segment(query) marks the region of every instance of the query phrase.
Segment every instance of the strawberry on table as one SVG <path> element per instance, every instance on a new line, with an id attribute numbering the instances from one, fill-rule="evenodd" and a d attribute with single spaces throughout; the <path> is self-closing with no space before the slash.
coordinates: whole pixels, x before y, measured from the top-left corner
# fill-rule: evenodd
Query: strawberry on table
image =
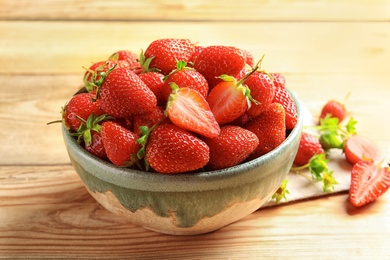
<path id="1" fill-rule="evenodd" d="M 259 144 L 259 141 L 256 135 L 250 131 L 238 126 L 229 125 L 221 126 L 221 132 L 219 136 L 214 138 L 202 138 L 210 148 L 210 160 L 207 167 L 213 170 L 227 168 L 238 164 L 242 162 L 256 149 Z"/>
<path id="2" fill-rule="evenodd" d="M 138 115 L 151 113 L 157 105 L 157 100 L 155 95 L 145 84 L 139 77 L 139 76 L 132 71 L 126 68 L 118 68 L 109 73 L 99 89 L 99 98 L 102 109 L 108 114 L 114 117 L 121 118 L 126 118 Z"/>
<path id="3" fill-rule="evenodd" d="M 351 181 L 349 193 L 349 199 L 352 205 L 359 207 L 364 205 L 375 200 L 382 195 L 389 189 L 390 185 L 390 166 L 384 167 L 369 160 L 361 160 L 355 164 L 352 169 Z"/>
<path id="4" fill-rule="evenodd" d="M 330 100 L 324 105 L 321 111 L 320 118 L 320 120 L 325 118 L 327 116 L 331 117 L 335 117 L 339 119 L 339 123 L 343 121 L 346 116 L 346 109 L 344 105 L 338 101 L 334 100 Z"/>
<path id="5" fill-rule="evenodd" d="M 195 60 L 194 64 L 194 68 L 202 74 L 207 80 L 211 89 L 220 82 L 223 81 L 218 77 L 224 74 L 232 76 L 238 75 L 240 71 L 244 68 L 245 64 L 245 59 L 243 51 L 235 47 L 227 46 L 216 45 L 214 46 L 208 46 L 203 49 Z"/>
<path id="6" fill-rule="evenodd" d="M 172 123 L 186 130 L 197 133 L 204 136 L 212 138 L 218 136 L 220 132 L 220 128 L 208 104 L 202 95 L 197 91 L 189 87 L 180 88 L 175 84 L 171 82 L 172 90 L 167 104 L 166 113 Z"/>
<path id="7" fill-rule="evenodd" d="M 379 149 L 372 141 L 365 137 L 356 134 L 350 137 L 345 141 L 344 146 L 344 150 L 345 156 L 348 162 L 354 164 L 363 159 L 368 159 L 373 161 L 377 163 L 384 159 L 383 158 Z"/>
<path id="8" fill-rule="evenodd" d="M 137 141 L 140 136 L 112 121 L 107 121 L 102 123 L 101 128 L 101 134 L 103 142 L 104 147 L 108 158 L 114 165 L 130 167 L 136 162 L 138 161 L 137 152 L 140 150 L 141 146 Z"/>
<path id="9" fill-rule="evenodd" d="M 194 135 L 183 129 L 173 124 L 160 124 L 151 132 L 146 145 L 146 152 L 145 159 L 152 169 L 160 173 L 167 174 L 182 173 L 200 169 L 206 165 L 209 160 L 210 156 L 209 148 L 206 143 Z"/>
<path id="10" fill-rule="evenodd" d="M 159 39 L 154 41 L 149 45 L 145 51 L 145 55 L 146 59 L 153 58 L 150 63 L 150 68 L 156 68 L 166 75 L 176 68 L 177 61 L 181 61 L 188 62 L 195 51 L 194 43 L 187 39 L 179 39 L 168 38 L 164 39 Z"/>
<path id="11" fill-rule="evenodd" d="M 284 141 L 286 137 L 285 116 L 285 111 L 282 105 L 277 103 L 272 103 L 269 107 L 258 116 L 252 119 L 243 126 L 246 129 L 252 132 L 257 136 L 259 140 L 259 144 L 255 151 L 250 155 L 250 159 L 253 159 L 265 154 L 276 148 L 278 146 Z"/>

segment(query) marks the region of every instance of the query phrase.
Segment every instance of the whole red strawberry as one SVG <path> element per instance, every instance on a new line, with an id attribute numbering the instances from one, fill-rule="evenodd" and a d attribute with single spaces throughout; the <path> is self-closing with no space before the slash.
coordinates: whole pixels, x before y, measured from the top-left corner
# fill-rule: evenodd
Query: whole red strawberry
<path id="1" fill-rule="evenodd" d="M 193 67 L 194 62 L 198 56 L 201 51 L 205 48 L 204 46 L 196 45 L 195 44 L 195 48 L 194 52 L 191 57 L 188 63 L 189 65 L 189 66 Z"/>
<path id="2" fill-rule="evenodd" d="M 191 88 L 185 87 L 180 89 L 176 84 L 172 84 L 173 90 L 169 98 L 166 110 L 166 113 L 172 123 L 186 130 L 197 133 L 204 136 L 212 138 L 218 136 L 220 132 L 220 128 L 207 102 L 199 92 Z"/>
<path id="3" fill-rule="evenodd" d="M 164 85 L 163 87 L 165 95 L 165 100 L 167 100 L 172 91 L 170 83 L 174 82 L 178 87 L 188 87 L 196 90 L 205 98 L 207 97 L 209 89 L 208 83 L 204 76 L 200 73 L 192 68 L 185 66 L 187 65 L 185 62 L 179 61 L 176 69 L 171 72 L 170 74 L 165 77 L 164 81 Z"/>
<path id="4" fill-rule="evenodd" d="M 281 87 L 285 88 L 286 84 L 286 80 L 284 76 L 280 73 L 270 73 L 271 76 L 273 80 L 273 82 L 276 88 L 277 87 Z"/>
<path id="5" fill-rule="evenodd" d="M 256 135 L 250 131 L 238 126 L 229 125 L 221 126 L 221 132 L 219 136 L 214 138 L 205 138 L 203 139 L 210 148 L 210 160 L 207 167 L 213 170 L 227 168 L 238 164 L 242 162 L 256 149 L 259 144 L 259 141 Z"/>
<path id="6" fill-rule="evenodd" d="M 176 68 L 176 62 L 181 61 L 188 62 L 195 51 L 195 46 L 190 40 L 186 39 L 175 39 L 169 38 L 167 39 L 159 39 L 154 41 L 149 45 L 145 51 L 145 55 L 146 59 L 153 58 L 150 63 L 150 68 L 155 68 L 159 69 L 162 73 L 166 75 Z"/>
<path id="7" fill-rule="evenodd" d="M 250 90 L 251 95 L 253 99 L 257 101 L 256 103 L 253 103 L 247 112 L 249 116 L 255 117 L 259 115 L 263 111 L 271 104 L 275 96 L 275 87 L 271 78 L 264 72 L 260 71 L 257 71 L 248 77 L 245 83 Z"/>
<path id="8" fill-rule="evenodd" d="M 222 46 L 218 45 L 216 46 L 209 46 L 204 48 L 199 54 L 194 63 L 194 68 L 202 74 L 207 80 L 211 89 L 216 85 L 222 81 L 219 77 L 224 74 L 232 76 L 238 75 L 240 71 L 244 68 L 245 64 L 245 59 L 243 51 L 237 48 L 229 46 Z"/>
<path id="9" fill-rule="evenodd" d="M 100 133 L 95 131 L 91 131 L 91 143 L 89 144 L 84 143 L 84 148 L 90 153 L 94 155 L 99 158 L 103 159 L 107 159 L 107 155 L 103 144 L 102 138 Z"/>
<path id="10" fill-rule="evenodd" d="M 297 123 L 298 120 L 297 109 L 295 102 L 291 95 L 286 88 L 276 87 L 275 89 L 275 93 L 273 101 L 274 102 L 281 104 L 284 108 L 286 112 L 286 128 L 289 129 L 293 129 Z"/>
<path id="11" fill-rule="evenodd" d="M 108 114 L 114 117 L 121 118 L 126 118 L 138 115 L 151 113 L 157 105 L 157 100 L 154 94 L 139 77 L 139 76 L 132 71 L 126 68 L 118 68 L 109 73 L 99 90 L 99 98 L 102 109 Z"/>
<path id="12" fill-rule="evenodd" d="M 194 135 L 179 127 L 172 124 L 161 124 L 154 129 L 150 134 L 146 147 L 146 160 L 152 169 L 153 169 L 157 172 L 166 174 L 181 173 L 200 169 L 206 165 L 209 160 L 210 153 L 209 148 L 206 143 Z"/>
<path id="13" fill-rule="evenodd" d="M 305 132 L 303 132 L 301 136 L 301 137 L 297 154 L 295 159 L 294 160 L 294 164 L 297 166 L 302 166 L 308 164 L 310 160 L 314 155 L 322 154 L 325 152 L 324 151 L 320 143 L 319 139 L 312 135 L 312 134 Z"/>
<path id="14" fill-rule="evenodd" d="M 140 136 L 136 134 L 116 123 L 111 121 L 107 121 L 101 124 L 101 134 L 104 147 L 108 158 L 114 165 L 130 167 L 138 160 L 137 156 L 137 152 L 140 150 L 141 146 L 137 141 Z"/>
<path id="15" fill-rule="evenodd" d="M 349 193 L 349 200 L 355 207 L 359 207 L 364 205 L 375 200 L 380 196 L 384 194 L 390 187 L 390 167 L 383 167 L 380 165 L 376 164 L 372 161 L 361 160 L 354 165 L 351 172 L 351 181 Z"/>
<path id="16" fill-rule="evenodd" d="M 75 131 L 79 128 L 82 123 L 86 121 L 91 114 L 93 114 L 96 116 L 103 115 L 104 113 L 100 106 L 100 101 L 93 101 L 92 95 L 88 93 L 83 93 L 75 95 L 71 98 L 69 102 L 65 106 L 63 112 L 63 119 L 66 125 L 70 130 Z"/>
<path id="17" fill-rule="evenodd" d="M 338 101 L 334 100 L 330 100 L 324 105 L 321 111 L 320 118 L 321 119 L 325 118 L 326 116 L 335 117 L 339 119 L 339 122 L 342 122 L 346 115 L 346 109 L 344 105 Z"/>
<path id="18" fill-rule="evenodd" d="M 277 103 L 271 103 L 268 108 L 259 115 L 257 117 L 253 118 L 242 127 L 252 132 L 257 136 L 259 140 L 259 144 L 256 150 L 252 154 L 249 159 L 253 159 L 265 154 L 276 148 L 278 146 L 284 141 L 286 137 L 285 116 L 285 111 L 282 105 Z"/>

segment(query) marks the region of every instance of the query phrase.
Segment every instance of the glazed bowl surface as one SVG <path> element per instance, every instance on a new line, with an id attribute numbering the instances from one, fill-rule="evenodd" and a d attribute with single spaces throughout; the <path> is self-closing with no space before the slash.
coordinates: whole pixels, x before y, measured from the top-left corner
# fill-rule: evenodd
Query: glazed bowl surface
<path id="1" fill-rule="evenodd" d="M 125 218 L 134 224 L 162 233 L 178 235 L 192 235 L 206 233 L 217 230 L 227 225 L 244 218 L 258 209 L 273 195 L 287 175 L 291 167 L 298 148 L 302 129 L 301 111 L 299 102 L 293 93 L 291 93 L 296 103 L 298 112 L 298 122 L 296 126 L 288 135 L 284 142 L 272 151 L 260 157 L 233 167 L 221 170 L 169 175 L 117 167 L 86 152 L 69 133 L 63 124 L 62 131 L 64 140 L 72 165 L 84 184 L 89 193 L 104 207 L 113 213 Z"/>

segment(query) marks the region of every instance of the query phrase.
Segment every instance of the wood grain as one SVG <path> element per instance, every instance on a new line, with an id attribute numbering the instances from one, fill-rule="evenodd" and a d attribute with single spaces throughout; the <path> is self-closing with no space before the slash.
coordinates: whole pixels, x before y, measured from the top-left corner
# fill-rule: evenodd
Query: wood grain
<path id="1" fill-rule="evenodd" d="M 299 256 L 312 257 L 323 255 L 331 258 L 353 255 L 379 257 L 389 253 L 386 241 L 383 240 L 382 232 L 388 230 L 390 209 L 390 193 L 383 197 L 375 203 L 361 209 L 352 208 L 347 202 L 347 195 L 341 195 L 290 204 L 278 207 L 259 210 L 240 221 L 213 233 L 196 236 L 174 236 L 158 234 L 128 223 L 104 209 L 89 195 L 70 165 L 56 166 L 21 167 L 17 166 L 0 167 L 0 256 L 19 258 L 35 256 L 42 258 L 67 258 L 71 257 L 86 258 L 93 256 L 100 258 L 118 258 L 127 257 L 147 259 L 179 259 L 191 255 L 191 259 L 199 259 L 210 258 L 225 259 L 236 255 L 240 258 L 269 257 L 291 257 L 291 249 Z M 367 236 L 371 237 L 367 246 Z M 307 248 L 317 248 L 315 252 Z M 297 226 L 301 227 L 297 233 Z M 327 241 L 325 246 L 322 241 Z"/>
<path id="2" fill-rule="evenodd" d="M 101 20 L 143 21 L 147 20 L 162 21 L 278 21 L 388 21 L 390 17 L 388 2 L 384 0 L 373 0 L 368 3 L 363 0 L 356 1 L 344 0 L 340 1 L 334 0 L 328 1 L 324 0 L 306 1 L 302 0 L 288 1 L 262 1 L 245 0 L 237 1 L 216 0 L 212 1 L 196 0 L 189 1 L 161 0 L 126 1 L 117 0 L 111 1 L 98 0 L 92 1 L 58 0 L 54 1 L 46 0 L 22 0 L 12 1 L 0 0 L 0 19 L 15 20 Z"/>

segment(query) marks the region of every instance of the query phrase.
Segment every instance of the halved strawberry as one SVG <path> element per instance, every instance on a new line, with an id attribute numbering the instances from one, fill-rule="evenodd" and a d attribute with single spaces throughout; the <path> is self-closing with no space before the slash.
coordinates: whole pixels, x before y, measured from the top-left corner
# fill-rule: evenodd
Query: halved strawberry
<path id="1" fill-rule="evenodd" d="M 349 200 L 355 207 L 359 207 L 373 201 L 383 194 L 389 189 L 390 185 L 390 167 L 383 167 L 380 165 L 368 160 L 361 160 L 355 164 L 352 169 L 351 181 L 349 193 Z"/>
<path id="2" fill-rule="evenodd" d="M 220 128 L 207 102 L 199 92 L 191 88 L 185 87 L 180 89 L 176 84 L 172 83 L 173 91 L 169 98 L 166 110 L 166 113 L 172 123 L 186 130 L 208 137 L 214 137 L 218 136 L 220 132 Z"/>
<path id="3" fill-rule="evenodd" d="M 372 141 L 360 135 L 353 135 L 346 140 L 344 146 L 344 150 L 345 156 L 348 162 L 354 164 L 363 159 L 367 159 L 372 160 L 377 163 L 383 159 L 379 149 Z"/>

